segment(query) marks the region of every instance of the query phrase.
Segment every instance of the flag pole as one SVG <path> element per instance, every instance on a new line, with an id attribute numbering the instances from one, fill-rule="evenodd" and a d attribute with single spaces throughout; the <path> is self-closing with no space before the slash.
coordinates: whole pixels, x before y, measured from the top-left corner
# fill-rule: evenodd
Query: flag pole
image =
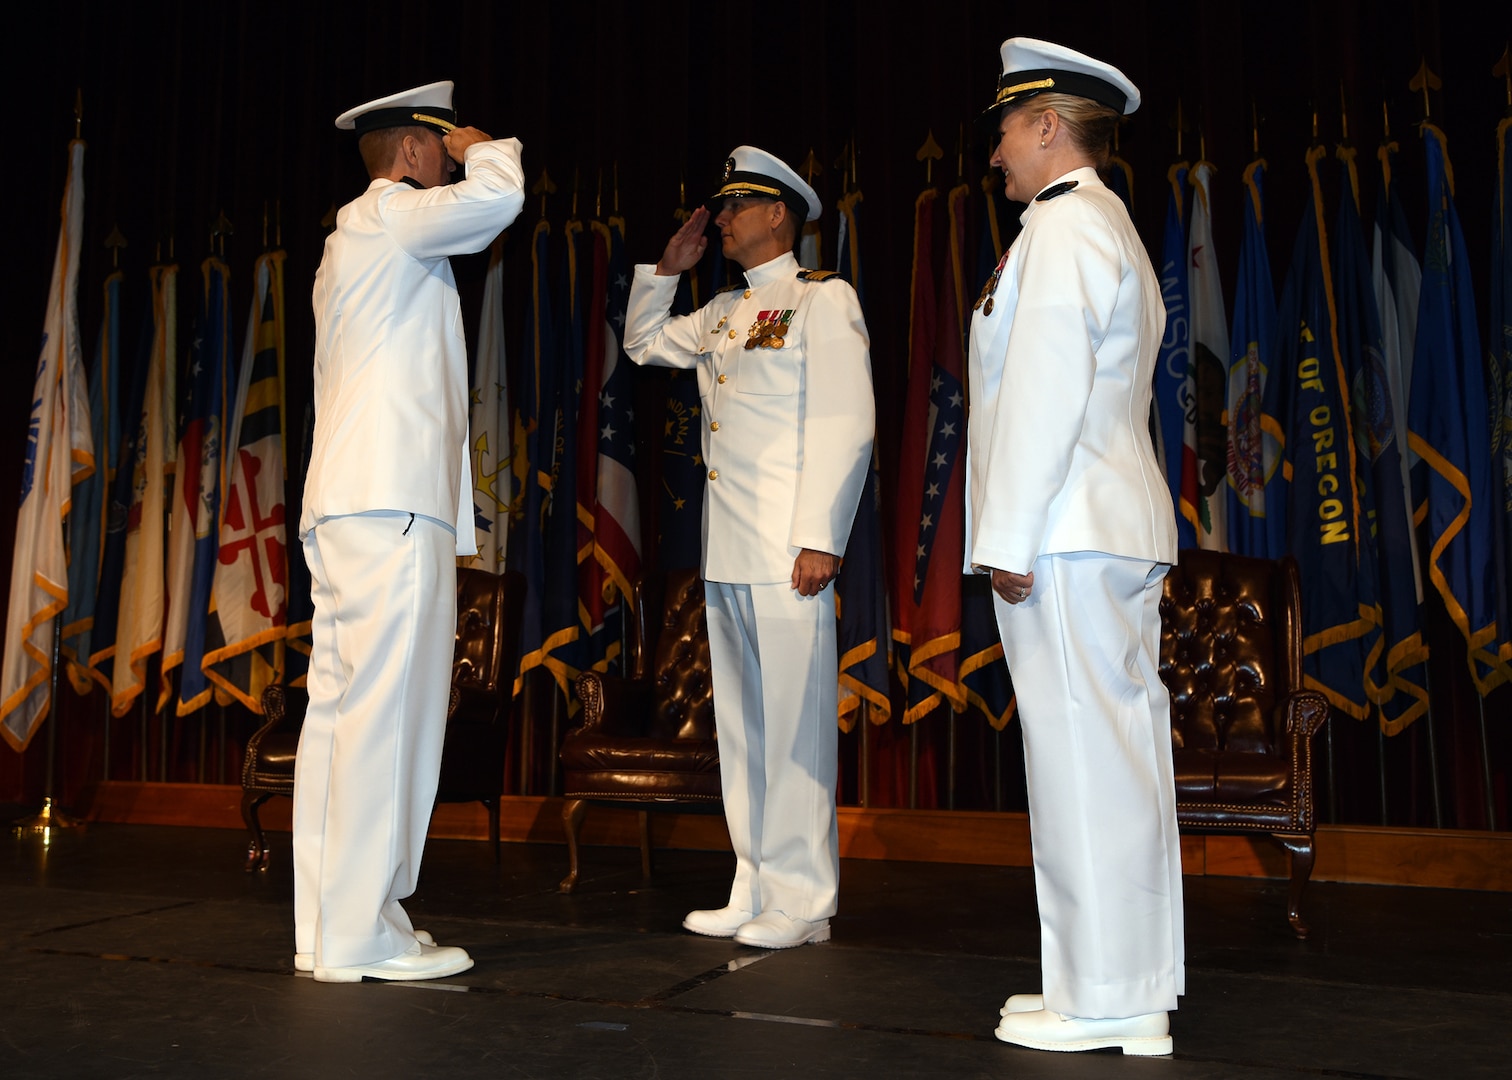
<path id="1" fill-rule="evenodd" d="M 54 801 L 56 778 L 56 741 L 59 718 L 54 707 L 52 722 L 47 725 L 46 758 L 43 801 L 39 811 L 31 817 L 15 821 L 14 828 L 18 833 L 40 835 L 45 845 L 49 843 L 53 830 L 83 828 L 83 822 L 60 809 Z M 58 701 L 58 676 L 61 647 L 62 618 L 60 613 L 53 621 L 52 669 L 50 676 L 49 701 L 55 707 Z"/>

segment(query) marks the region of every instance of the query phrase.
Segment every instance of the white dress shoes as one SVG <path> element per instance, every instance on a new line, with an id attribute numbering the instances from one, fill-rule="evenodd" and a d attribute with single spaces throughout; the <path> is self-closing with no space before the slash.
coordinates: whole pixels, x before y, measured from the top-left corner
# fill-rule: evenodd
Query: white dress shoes
<path id="1" fill-rule="evenodd" d="M 733 937 L 740 928 L 754 917 L 754 912 L 732 906 L 727 906 L 720 909 L 703 909 L 691 911 L 684 919 L 682 925 L 686 930 L 706 936 L 722 938 Z"/>
<path id="2" fill-rule="evenodd" d="M 1172 1054 L 1173 1048 L 1166 1011 L 1125 1018 L 1103 1019 L 1084 1019 L 1064 1016 L 1056 1012 L 1040 1009 L 1035 1011 L 1011 1012 L 1003 1016 L 994 1034 L 1001 1041 L 1040 1050 L 1055 1051 L 1083 1051 L 1117 1047 L 1126 1055 L 1152 1056 Z"/>
<path id="3" fill-rule="evenodd" d="M 410 981 L 436 979 L 459 974 L 473 967 L 473 960 L 463 949 L 456 947 L 425 945 L 417 940 L 408 950 L 394 957 L 368 964 L 334 967 L 316 966 L 313 971 L 314 980 L 322 982 L 359 982 L 364 978 L 397 981 Z"/>
<path id="4" fill-rule="evenodd" d="M 313 972 L 315 966 L 313 953 L 301 952 L 296 952 L 294 956 L 294 968 L 296 972 Z M 424 945 L 434 945 L 435 941 L 427 931 L 421 930 L 413 930 L 414 938 Z"/>
<path id="5" fill-rule="evenodd" d="M 818 944 L 830 940 L 830 928 L 828 919 L 813 921 L 792 918 L 780 911 L 770 910 L 756 916 L 738 928 L 734 934 L 735 942 L 749 946 L 768 949 L 783 949 L 808 944 Z"/>
<path id="6" fill-rule="evenodd" d="M 1015 994 L 1008 998 L 1000 1010 L 1000 1016 L 1005 1016 L 1011 1013 L 1032 1012 L 1044 1009 L 1043 998 L 1042 994 Z"/>

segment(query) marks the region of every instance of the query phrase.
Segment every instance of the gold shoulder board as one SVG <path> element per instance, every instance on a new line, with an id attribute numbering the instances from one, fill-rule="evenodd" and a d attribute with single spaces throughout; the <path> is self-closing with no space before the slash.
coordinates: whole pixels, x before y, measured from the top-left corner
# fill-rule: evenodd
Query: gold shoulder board
<path id="1" fill-rule="evenodd" d="M 829 270 L 816 270 L 802 269 L 797 274 L 797 279 L 804 281 L 823 281 L 833 277 L 837 276 L 837 271 Z"/>
<path id="2" fill-rule="evenodd" d="M 744 284 L 739 282 L 727 285 L 717 290 L 716 295 L 733 291 L 744 288 Z"/>

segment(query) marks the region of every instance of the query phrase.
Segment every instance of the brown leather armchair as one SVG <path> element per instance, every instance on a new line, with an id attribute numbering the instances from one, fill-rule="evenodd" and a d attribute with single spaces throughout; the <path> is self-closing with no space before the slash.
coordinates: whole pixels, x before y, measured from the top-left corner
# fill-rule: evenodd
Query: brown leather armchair
<path id="1" fill-rule="evenodd" d="M 1183 830 L 1269 834 L 1291 854 L 1287 919 L 1298 938 L 1309 932 L 1301 914 L 1302 895 L 1313 868 L 1315 819 L 1313 738 L 1329 715 L 1323 695 L 1303 688 L 1300 582 L 1296 564 L 1289 556 L 1278 561 L 1200 550 L 1184 550 L 1163 584 L 1160 676 L 1170 691 L 1178 824 Z"/>
<path id="2" fill-rule="evenodd" d="M 558 890 L 571 894 L 579 875 L 579 834 L 590 802 L 617 805 L 639 810 L 643 875 L 651 876 L 648 809 L 723 811 L 716 739 L 703 583 L 695 569 L 646 574 L 634 584 L 624 652 L 624 678 L 591 671 L 580 674 L 576 684 L 583 722 L 565 735 L 560 753 L 564 776 L 563 822 L 568 844 L 570 867 Z"/>
<path id="3" fill-rule="evenodd" d="M 488 811 L 490 835 L 497 861 L 500 852 L 499 801 L 502 794 L 512 685 L 518 662 L 518 636 L 525 581 L 517 571 L 499 575 L 477 568 L 457 569 L 457 627 L 447 724 L 437 802 L 481 801 Z M 294 762 L 308 697 L 303 688 L 267 687 L 262 698 L 266 722 L 249 738 L 244 757 L 242 815 L 250 835 L 245 869 L 266 868 L 269 854 L 259 819 L 259 809 L 271 796 L 293 794 Z"/>

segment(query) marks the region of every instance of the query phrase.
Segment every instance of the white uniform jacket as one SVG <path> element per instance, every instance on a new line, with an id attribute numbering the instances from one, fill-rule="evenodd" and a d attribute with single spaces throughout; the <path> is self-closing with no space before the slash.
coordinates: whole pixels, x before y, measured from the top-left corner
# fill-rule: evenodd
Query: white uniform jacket
<path id="1" fill-rule="evenodd" d="M 1152 381 L 1166 317 L 1158 281 L 1122 201 L 1088 167 L 1069 172 L 1055 183 L 1076 182 L 1074 189 L 1030 204 L 1021 217 L 1023 228 L 1006 255 L 989 314 L 985 303 L 974 311 L 970 333 L 966 565 L 1026 574 L 1041 555 L 1085 551 L 1174 563 L 1177 543 L 1173 505 L 1149 435 Z"/>
<path id="2" fill-rule="evenodd" d="M 525 199 L 519 142 L 513 138 L 475 144 L 465 150 L 466 177 L 456 183 L 419 191 L 403 182 L 375 178 L 365 193 L 340 210 L 315 279 L 313 298 L 316 327 L 314 371 L 315 430 L 299 528 L 302 538 L 324 517 L 384 509 L 411 512 L 455 524 L 459 554 L 475 553 L 468 440 L 469 378 L 462 314 L 449 256 L 482 250 L 517 217 Z"/>
<path id="3" fill-rule="evenodd" d="M 875 413 L 871 382 L 868 335 L 855 292 L 843 279 L 803 280 L 795 257 L 787 253 L 745 273 L 746 287 L 722 291 L 692 315 L 672 317 L 669 313 L 679 278 L 655 275 L 655 265 L 637 265 L 628 310 L 624 349 L 635 363 L 696 369 L 702 405 L 702 450 L 707 473 L 703 523 L 703 575 L 708 581 L 742 584 L 789 582 L 797 555 L 803 547 L 839 555 L 845 550 L 871 454 Z M 767 347 L 745 348 L 751 330 L 763 317 L 787 321 L 787 329 Z"/>

